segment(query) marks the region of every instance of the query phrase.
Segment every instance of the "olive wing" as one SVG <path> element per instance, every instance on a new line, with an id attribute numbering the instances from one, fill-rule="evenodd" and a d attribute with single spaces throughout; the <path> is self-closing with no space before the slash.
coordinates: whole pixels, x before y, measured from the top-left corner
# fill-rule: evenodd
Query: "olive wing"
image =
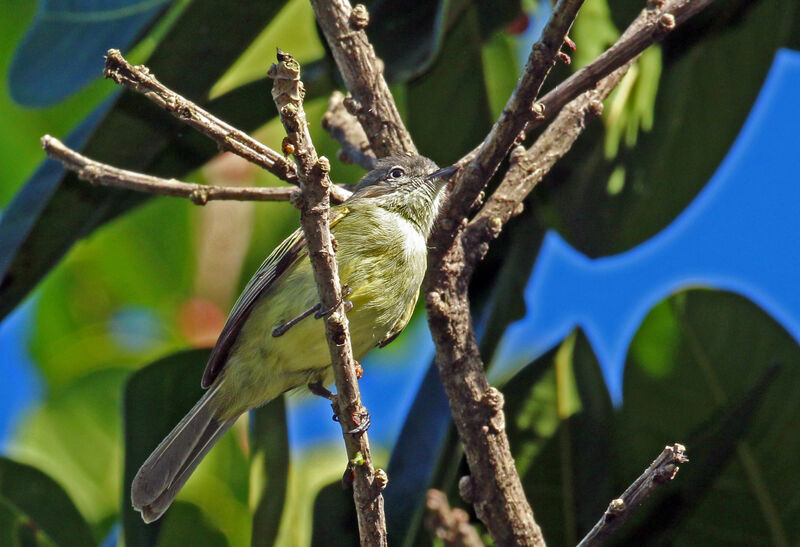
<path id="1" fill-rule="evenodd" d="M 201 384 L 203 388 L 208 388 L 223 370 L 230 351 L 259 297 L 269 290 L 276 280 L 289 270 L 294 263 L 306 254 L 305 240 L 302 229 L 298 229 L 279 245 L 273 251 L 261 265 L 245 287 L 234 306 L 213 349 L 203 375 Z M 348 213 L 346 207 L 338 207 L 332 210 L 331 229 Z"/>

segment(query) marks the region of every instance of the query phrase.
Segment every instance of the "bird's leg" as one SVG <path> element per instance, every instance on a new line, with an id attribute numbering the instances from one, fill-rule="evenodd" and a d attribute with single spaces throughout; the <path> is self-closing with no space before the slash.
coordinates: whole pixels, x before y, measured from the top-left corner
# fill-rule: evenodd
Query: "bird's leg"
<path id="1" fill-rule="evenodd" d="M 333 306 L 326 310 L 317 310 L 314 316 L 317 319 L 319 319 L 330 314 L 337 308 L 339 304 L 344 303 L 345 309 L 345 313 L 349 311 L 354 307 L 351 301 L 343 300 L 350 295 L 352 291 L 348 285 L 344 284 L 342 287 L 342 293 L 340 299 Z"/>
<path id="2" fill-rule="evenodd" d="M 305 318 L 311 315 L 312 313 L 319 312 L 321 305 L 317 304 L 296 317 L 284 323 L 273 329 L 272 333 L 272 337 L 279 337 L 286 333 L 289 329 L 298 323 Z"/>
<path id="3" fill-rule="evenodd" d="M 335 400 L 335 395 L 329 390 L 323 386 L 321 382 L 313 382 L 308 384 L 308 388 L 311 393 L 318 396 L 322 397 L 332 402 L 336 401 Z"/>
<path id="4" fill-rule="evenodd" d="M 333 416 L 333 420 L 339 422 L 340 420 L 336 412 L 338 404 L 337 396 L 321 384 L 321 382 L 313 382 L 308 384 L 308 389 L 314 394 L 330 401 L 334 412 Z M 362 433 L 368 429 L 371 423 L 371 419 L 368 411 L 362 407 L 360 414 L 351 416 L 356 427 L 343 433 L 352 435 Z M 360 365 L 356 365 L 360 369 Z"/>
<path id="5" fill-rule="evenodd" d="M 279 337 L 286 333 L 291 328 L 299 322 L 312 314 L 318 319 L 329 314 L 338 306 L 339 301 L 335 306 L 325 311 L 321 311 L 321 304 L 316 304 L 301 314 L 273 329 L 272 333 L 272 337 Z M 343 285 L 342 290 L 342 299 L 349 295 L 351 291 L 347 285 Z M 352 302 L 344 301 L 346 311 L 350 311 L 352 308 Z"/>

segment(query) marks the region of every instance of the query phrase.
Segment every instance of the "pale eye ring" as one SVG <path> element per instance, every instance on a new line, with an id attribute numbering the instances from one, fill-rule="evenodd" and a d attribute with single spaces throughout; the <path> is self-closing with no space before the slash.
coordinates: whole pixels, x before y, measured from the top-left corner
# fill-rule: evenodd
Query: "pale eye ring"
<path id="1" fill-rule="evenodd" d="M 398 166 L 393 166 L 389 172 L 389 177 L 395 179 L 397 179 L 401 177 L 405 174 L 405 171 L 402 167 Z"/>

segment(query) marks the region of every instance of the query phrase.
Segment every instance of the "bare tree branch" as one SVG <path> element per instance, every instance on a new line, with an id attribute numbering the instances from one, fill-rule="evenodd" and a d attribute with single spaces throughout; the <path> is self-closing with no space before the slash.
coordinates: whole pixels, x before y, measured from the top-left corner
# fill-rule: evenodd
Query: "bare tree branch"
<path id="1" fill-rule="evenodd" d="M 534 103 L 544 81 L 555 63 L 568 32 L 584 0 L 559 0 L 554 9 L 550 19 L 543 30 L 540 40 L 534 44 L 521 77 L 499 118 L 481 144 L 476 153 L 459 161 L 464 167 L 453 181 L 454 188 L 447 207 L 442 216 L 455 222 L 468 216 L 479 193 L 496 170 L 512 145 L 518 139 L 526 124 L 532 117 L 543 117 L 544 111 Z M 456 233 L 451 230 L 451 237 Z"/>
<path id="2" fill-rule="evenodd" d="M 649 0 L 647 6 L 628 27 L 615 44 L 589 64 L 576 72 L 543 97 L 539 103 L 544 112 L 542 117 L 530 120 L 525 129 L 527 131 L 554 116 L 566 104 L 571 101 L 581 93 L 590 89 L 600 80 L 638 55 L 648 47 L 664 38 L 668 33 L 695 14 L 710 6 L 716 0 Z"/>
<path id="3" fill-rule="evenodd" d="M 467 266 L 471 268 L 486 255 L 490 241 L 498 236 L 506 222 L 522 211 L 522 202 L 558 160 L 566 154 L 585 129 L 589 121 L 602 113 L 603 102 L 625 75 L 634 61 L 633 59 L 600 81 L 595 88 L 585 92 L 564 107 L 555 119 L 528 150 L 519 145 L 511 154 L 509 169 L 501 182 L 482 208 L 469 223 L 462 236 L 467 250 Z"/>
<path id="4" fill-rule="evenodd" d="M 301 184 L 301 195 L 298 201 L 301 217 L 301 222 L 321 301 L 321 309 L 333 311 L 326 316 L 326 332 L 338 394 L 334 401 L 334 408 L 341 424 L 348 456 L 354 476 L 353 484 L 354 496 L 362 545 L 387 545 L 383 497 L 381 492 L 385 484 L 385 473 L 376 473 L 372 462 L 368 437 L 365 431 L 355 434 L 347 433 L 359 427 L 366 412 L 361 401 L 347 319 L 329 225 L 329 161 L 323 157 L 318 157 L 312 143 L 303 107 L 304 88 L 300 78 L 300 65 L 289 54 L 278 51 L 278 62 L 270 67 L 269 74 L 274 80 L 272 94 L 287 134 L 287 142 L 292 145 Z"/>
<path id="5" fill-rule="evenodd" d="M 502 395 L 488 383 L 472 323 L 468 294 L 474 261 L 483 256 L 494 231 L 499 231 L 540 175 L 536 174 L 526 181 L 509 180 L 482 217 L 465 232 L 468 217 L 478 203 L 479 194 L 523 129 L 555 115 L 561 107 L 628 62 L 681 21 L 709 4 L 712 0 L 655 0 L 620 38 L 624 46 L 613 46 L 611 52 L 575 74 L 543 99 L 544 108 L 532 105 L 545 71 L 537 67 L 542 63 L 553 63 L 534 48 L 525 71 L 503 114 L 479 148 L 457 162 L 465 168 L 455 176 L 454 187 L 438 228 L 430 239 L 429 271 L 425 286 L 428 315 L 436 350 L 436 360 L 471 473 L 461 479 L 460 490 L 464 499 L 471 503 L 498 545 L 543 545 L 543 540 L 514 468 L 505 430 Z M 573 14 L 578 5 L 562 0 L 543 35 L 558 39 L 557 45 L 547 49 L 555 57 L 569 27 L 567 13 Z M 569 148 L 569 138 L 560 144 L 555 138 L 545 150 L 537 150 L 546 156 L 551 153 L 562 154 Z M 505 206 L 499 206 L 504 199 L 512 200 Z M 477 250 L 473 246 L 477 240 L 481 244 Z M 518 170 L 526 166 L 521 161 Z M 497 221 L 491 213 L 499 214 Z"/>
<path id="6" fill-rule="evenodd" d="M 426 496 L 426 508 L 425 525 L 435 538 L 440 540 L 448 547 L 483 547 L 483 543 L 474 527 L 469 522 L 469 515 L 460 508 L 451 508 L 444 493 L 440 490 L 430 489 Z"/>
<path id="7" fill-rule="evenodd" d="M 455 177 L 455 187 L 441 216 L 443 220 L 432 236 L 428 275 L 426 282 L 426 306 L 436 350 L 436 361 L 470 470 L 470 476 L 461 478 L 460 491 L 466 501 L 473 504 L 477 515 L 486 526 L 497 545 L 544 545 L 544 539 L 526 497 L 516 470 L 505 430 L 502 393 L 488 384 L 471 320 L 468 295 L 468 285 L 472 269 L 467 267 L 463 239 L 458 236 L 480 190 L 497 168 L 532 113 L 532 105 L 547 74 L 552 67 L 579 8 L 583 0 L 560 0 L 538 43 L 534 46 L 523 74 L 499 119 L 469 162 L 463 160 L 458 162 L 465 167 Z"/>
<path id="8" fill-rule="evenodd" d="M 104 75 L 117 83 L 141 94 L 194 129 L 214 140 L 223 151 L 229 151 L 244 158 L 270 172 L 286 182 L 298 185 L 298 180 L 294 165 L 278 152 L 266 146 L 247 134 L 217 118 L 194 103 L 171 90 L 159 82 L 145 65 L 133 66 L 122 56 L 119 50 L 112 49 L 107 52 Z M 339 202 L 344 201 L 348 196 L 333 186 L 332 198 Z"/>
<path id="9" fill-rule="evenodd" d="M 157 195 L 188 198 L 197 205 L 203 205 L 212 200 L 260 201 L 288 201 L 293 193 L 299 192 L 295 187 L 223 187 L 184 182 L 173 179 L 166 179 L 117 168 L 98 162 L 80 154 L 50 135 L 44 135 L 41 140 L 42 147 L 50 157 L 61 162 L 66 168 L 76 173 L 78 177 L 92 184 L 96 184 Z"/>
<path id="10" fill-rule="evenodd" d="M 577 547 L 590 547 L 603 545 L 606 540 L 627 520 L 638 506 L 657 488 L 661 485 L 669 482 L 674 478 L 679 469 L 679 465 L 689 461 L 685 453 L 685 447 L 679 443 L 671 446 L 666 446 L 662 452 L 651 464 L 625 491 L 620 497 L 611 501 L 603 516 L 580 542 Z"/>
<path id="11" fill-rule="evenodd" d="M 345 97 L 340 91 L 334 91 L 329 100 L 328 109 L 325 114 L 322 121 L 323 128 L 327 130 L 333 138 L 340 142 L 341 148 L 338 154 L 339 159 L 344 162 L 357 164 L 366 170 L 370 170 L 374 168 L 376 158 L 365 133 L 357 118 L 346 109 L 345 102 Z"/>
<path id="12" fill-rule="evenodd" d="M 377 58 L 364 30 L 368 24 L 369 18 L 366 8 L 360 3 L 353 8 L 348 0 L 312 0 L 314 11 L 355 105 L 355 113 L 365 131 L 374 153 L 379 157 L 403 153 L 417 154 L 417 150 L 401 118 L 394 99 L 382 73 L 382 64 Z"/>

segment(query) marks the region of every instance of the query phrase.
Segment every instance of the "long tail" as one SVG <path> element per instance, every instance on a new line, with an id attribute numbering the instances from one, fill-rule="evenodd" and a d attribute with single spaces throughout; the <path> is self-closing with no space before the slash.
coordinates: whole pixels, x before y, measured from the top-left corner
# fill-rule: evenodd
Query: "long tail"
<path id="1" fill-rule="evenodd" d="M 131 497 L 134 508 L 141 513 L 143 520 L 148 523 L 157 520 L 169 507 L 179 491 L 202 459 L 227 430 L 234 424 L 236 418 L 222 422 L 214 417 L 215 405 L 211 403 L 219 391 L 220 382 L 206 392 L 198 402 L 159 445 L 143 464 L 133 480 L 131 488 Z"/>

